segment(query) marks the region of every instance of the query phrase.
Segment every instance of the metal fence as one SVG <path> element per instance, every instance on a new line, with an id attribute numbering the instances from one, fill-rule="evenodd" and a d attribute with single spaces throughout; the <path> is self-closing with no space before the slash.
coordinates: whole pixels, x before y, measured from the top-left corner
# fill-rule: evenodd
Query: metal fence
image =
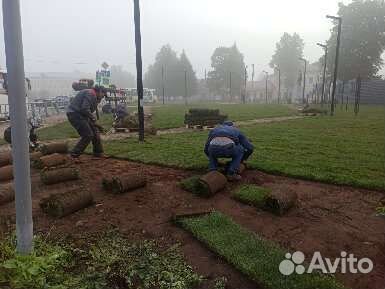
<path id="1" fill-rule="evenodd" d="M 63 110 L 63 106 L 64 107 L 62 103 L 53 101 L 48 101 L 50 102 L 31 102 L 27 103 L 27 112 L 31 117 L 36 118 L 45 118 L 55 114 L 59 114 L 64 111 Z M 0 119 L 4 121 L 9 119 L 9 104 L 0 104 Z"/>

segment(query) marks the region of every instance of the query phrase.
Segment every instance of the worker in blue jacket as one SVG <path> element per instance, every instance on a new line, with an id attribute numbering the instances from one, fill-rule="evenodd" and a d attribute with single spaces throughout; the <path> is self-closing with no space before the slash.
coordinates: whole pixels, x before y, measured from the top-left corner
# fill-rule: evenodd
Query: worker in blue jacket
<path id="1" fill-rule="evenodd" d="M 88 145 L 92 142 L 94 156 L 99 157 L 104 157 L 103 149 L 100 137 L 100 130 L 102 130 L 101 126 L 96 123 L 96 119 L 94 115 L 98 105 L 106 94 L 105 88 L 100 86 L 95 86 L 94 88 L 81 90 L 71 101 L 71 102 L 67 109 L 67 117 L 70 123 L 77 131 L 81 138 L 72 150 L 70 155 L 74 158 L 78 158 L 84 151 Z"/>
<path id="2" fill-rule="evenodd" d="M 241 180 L 241 176 L 238 173 L 239 167 L 242 161 L 246 161 L 250 157 L 253 152 L 254 147 L 241 131 L 233 125 L 232 121 L 227 121 L 210 131 L 204 150 L 209 159 L 209 170 L 217 170 L 218 166 L 218 158 L 230 158 L 232 159 L 227 169 L 227 176 L 230 181 L 237 181 Z"/>

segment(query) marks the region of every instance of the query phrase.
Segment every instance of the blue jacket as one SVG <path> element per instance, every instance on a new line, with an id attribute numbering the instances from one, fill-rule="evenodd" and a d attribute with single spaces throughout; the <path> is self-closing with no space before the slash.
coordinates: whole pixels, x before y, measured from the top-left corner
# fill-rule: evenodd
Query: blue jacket
<path id="1" fill-rule="evenodd" d="M 97 107 L 97 99 L 96 94 L 94 89 L 84 89 L 77 93 L 77 95 L 72 99 L 70 104 L 68 108 L 67 109 L 67 113 L 77 112 L 84 116 L 84 117 L 92 119 L 94 118 L 93 113 L 96 111 Z"/>
<path id="2" fill-rule="evenodd" d="M 210 131 L 204 150 L 207 156 L 208 154 L 208 150 L 211 140 L 216 137 L 227 137 L 233 140 L 236 145 L 241 145 L 245 150 L 249 151 L 253 151 L 254 147 L 245 136 L 239 129 L 233 126 L 225 125 L 219 125 L 212 130 Z"/>

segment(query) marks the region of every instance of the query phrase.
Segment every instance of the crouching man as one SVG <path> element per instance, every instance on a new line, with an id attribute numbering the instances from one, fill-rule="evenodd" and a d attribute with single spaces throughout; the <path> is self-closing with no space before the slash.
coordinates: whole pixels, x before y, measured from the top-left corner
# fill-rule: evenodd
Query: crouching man
<path id="1" fill-rule="evenodd" d="M 218 158 L 232 158 L 227 168 L 226 174 L 229 181 L 238 181 L 242 179 L 238 172 L 241 162 L 245 161 L 250 157 L 253 152 L 254 147 L 240 130 L 234 126 L 232 122 L 227 121 L 210 131 L 204 150 L 209 159 L 209 170 L 218 170 Z"/>
<path id="2" fill-rule="evenodd" d="M 93 113 L 97 110 L 97 106 L 105 95 L 106 91 L 103 87 L 95 86 L 94 88 L 81 90 L 71 101 L 71 102 L 67 109 L 67 117 L 70 123 L 76 130 L 80 136 L 80 139 L 72 150 L 70 155 L 74 158 L 78 158 L 84 151 L 91 141 L 92 143 L 94 156 L 99 157 L 104 156 L 103 149 L 100 137 L 100 133 L 101 127 L 96 123 L 96 119 Z"/>

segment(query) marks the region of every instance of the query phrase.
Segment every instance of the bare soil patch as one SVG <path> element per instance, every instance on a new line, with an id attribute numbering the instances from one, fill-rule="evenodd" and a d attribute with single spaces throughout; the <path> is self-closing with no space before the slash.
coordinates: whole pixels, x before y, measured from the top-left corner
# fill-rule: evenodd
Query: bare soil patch
<path id="1" fill-rule="evenodd" d="M 156 239 L 161 245 L 168 246 L 179 242 L 188 262 L 201 274 L 211 280 L 225 275 L 229 281 L 229 288 L 239 289 L 258 288 L 255 284 L 207 249 L 191 236 L 169 221 L 175 212 L 203 211 L 213 209 L 220 211 L 232 217 L 237 223 L 291 251 L 299 250 L 310 256 L 316 251 L 320 251 L 324 257 L 337 258 L 342 250 L 354 254 L 357 258 L 369 257 L 374 263 L 374 271 L 369 274 L 337 274 L 337 278 L 347 286 L 356 289 L 383 289 L 385 282 L 385 219 L 374 216 L 375 208 L 384 196 L 384 192 L 373 191 L 318 183 L 265 174 L 257 171 L 247 171 L 244 175 L 243 183 L 251 183 L 274 189 L 295 191 L 298 195 L 298 205 L 282 217 L 240 203 L 231 198 L 231 192 L 240 184 L 231 184 L 223 191 L 209 199 L 200 198 L 181 189 L 178 182 L 187 177 L 191 176 L 194 172 L 140 164 L 131 162 L 113 159 L 100 160 L 87 156 L 83 156 L 79 165 L 82 180 L 47 186 L 41 184 L 38 171 L 33 170 L 33 207 L 35 231 L 45 234 L 69 234 L 76 239 L 83 240 L 84 234 L 103 231 L 115 226 L 132 240 L 147 239 Z M 78 185 L 82 182 L 93 194 L 96 202 L 93 206 L 61 219 L 54 219 L 46 216 L 39 207 L 39 201 L 54 192 L 62 192 Z M 139 173 L 147 176 L 148 182 L 147 186 L 125 194 L 117 195 L 103 191 L 102 178 L 125 173 Z M 0 217 L 14 216 L 14 203 L 0 206 Z M 208 288 L 208 281 L 202 287 Z"/>

